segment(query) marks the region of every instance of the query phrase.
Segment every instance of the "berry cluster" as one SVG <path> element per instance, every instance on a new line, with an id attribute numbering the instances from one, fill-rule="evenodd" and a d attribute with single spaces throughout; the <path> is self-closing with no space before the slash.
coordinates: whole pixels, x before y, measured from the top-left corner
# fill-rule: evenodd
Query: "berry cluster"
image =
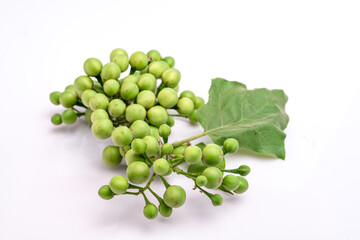
<path id="1" fill-rule="evenodd" d="M 144 216 L 152 220 L 159 214 L 168 218 L 171 214 L 173 208 L 178 208 L 185 203 L 186 195 L 185 190 L 180 186 L 169 184 L 165 177 L 175 173 L 185 176 L 193 180 L 195 187 L 209 197 L 215 207 L 222 204 L 222 196 L 210 193 L 202 188 L 217 189 L 232 194 L 245 192 L 248 187 L 248 181 L 244 178 L 250 171 L 250 167 L 243 165 L 236 169 L 225 170 L 225 154 L 237 152 L 239 145 L 238 140 L 229 137 L 221 147 L 213 143 L 192 145 L 188 142 L 179 146 L 168 143 L 168 138 L 175 123 L 174 117 L 184 117 L 195 123 L 197 122 L 196 113 L 198 108 L 205 104 L 204 100 L 188 90 L 178 95 L 179 83 L 181 76 L 180 72 L 174 68 L 175 60 L 171 57 L 162 58 L 158 51 L 152 50 L 146 54 L 142 52 L 135 52 L 129 57 L 125 50 L 119 48 L 112 51 L 110 55 L 110 63 L 103 65 L 101 61 L 95 58 L 90 58 L 85 61 L 83 67 L 86 75 L 76 78 L 73 85 L 67 86 L 63 92 L 51 92 L 50 97 L 51 103 L 68 108 L 61 114 L 54 114 L 51 119 L 54 125 L 75 123 L 78 117 L 85 116 L 86 121 L 91 125 L 93 135 L 99 139 L 106 139 L 111 137 L 114 144 L 106 147 L 102 153 L 102 159 L 105 164 L 111 167 L 119 165 L 124 157 L 127 167 L 125 176 L 114 176 L 107 185 L 102 186 L 98 192 L 100 197 L 107 200 L 122 194 L 142 195 L 145 201 Z M 160 178 L 166 189 L 161 198 L 150 186 L 156 175 Z M 158 208 L 145 197 L 147 191 L 157 199 L 159 203 Z M 130 65 L 129 74 L 120 80 L 120 75 L 127 71 Z M 82 111 L 75 107 L 83 107 L 86 111 Z M 184 162 L 188 167 L 184 170 Z M 224 176 L 226 172 L 231 174 Z"/>

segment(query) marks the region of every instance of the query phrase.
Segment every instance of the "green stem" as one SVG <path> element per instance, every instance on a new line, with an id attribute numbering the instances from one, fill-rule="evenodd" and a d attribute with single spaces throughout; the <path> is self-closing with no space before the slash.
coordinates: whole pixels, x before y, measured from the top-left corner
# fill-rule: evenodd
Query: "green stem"
<path id="1" fill-rule="evenodd" d="M 136 69 L 132 68 L 131 67 L 129 75 L 132 74 L 134 74 L 136 71 Z"/>
<path id="2" fill-rule="evenodd" d="M 152 166 L 153 162 L 148 156 L 145 152 L 142 156 L 144 156 L 146 161 L 148 161 Z"/>
<path id="3" fill-rule="evenodd" d="M 133 195 L 138 195 L 141 193 L 139 192 L 127 192 L 129 191 L 125 192 L 124 194 Z"/>
<path id="4" fill-rule="evenodd" d="M 182 159 L 172 165 L 172 168 L 176 167 L 181 164 L 186 160 Z"/>
<path id="5" fill-rule="evenodd" d="M 129 189 L 141 189 L 142 191 L 143 188 L 135 185 L 129 184 L 128 190 Z"/>
<path id="6" fill-rule="evenodd" d="M 220 171 L 225 172 L 237 174 L 239 173 L 238 169 L 229 169 L 227 170 L 225 169 Z"/>
<path id="7" fill-rule="evenodd" d="M 158 195 L 149 187 L 148 189 L 155 197 L 159 202 L 160 203 L 164 202 L 163 201 L 163 199 Z"/>
<path id="8" fill-rule="evenodd" d="M 85 113 L 83 112 L 79 112 L 75 114 L 79 117 L 85 115 Z"/>
<path id="9" fill-rule="evenodd" d="M 219 186 L 218 189 L 224 192 L 228 193 L 232 195 L 235 195 L 230 191 L 226 190 L 223 186 Z"/>
<path id="10" fill-rule="evenodd" d="M 140 191 L 140 192 L 143 196 L 146 204 L 150 204 L 150 202 L 146 196 L 143 191 Z"/>
<path id="11" fill-rule="evenodd" d="M 208 134 L 209 132 L 210 131 L 207 131 L 200 133 L 191 137 L 172 143 L 173 147 L 176 147 L 182 145 L 184 143 L 186 143 L 199 138 L 204 136 Z"/>
<path id="12" fill-rule="evenodd" d="M 154 172 L 153 174 L 149 180 L 147 184 L 143 189 L 145 192 L 145 190 L 150 188 L 150 185 L 153 181 L 156 175 Z"/>
<path id="13" fill-rule="evenodd" d="M 212 198 L 210 197 L 214 195 L 210 193 L 204 190 L 204 189 L 197 185 L 195 181 L 193 182 L 195 182 L 195 186 L 210 198 Z"/>
<path id="14" fill-rule="evenodd" d="M 175 172 L 178 174 L 180 174 L 192 179 L 193 179 L 199 175 L 200 174 L 193 173 L 189 173 L 184 171 L 177 167 L 175 167 L 174 169 L 174 173 Z"/>
<path id="15" fill-rule="evenodd" d="M 167 182 L 163 176 L 159 176 L 162 181 L 167 189 L 169 187 L 172 186 Z"/>
<path id="16" fill-rule="evenodd" d="M 103 86 L 103 82 L 101 76 L 99 75 L 95 77 L 97 79 L 101 86 Z"/>
<path id="17" fill-rule="evenodd" d="M 78 100 L 77 98 L 77 103 L 76 101 L 75 105 L 86 108 L 86 107 L 79 98 Z"/>

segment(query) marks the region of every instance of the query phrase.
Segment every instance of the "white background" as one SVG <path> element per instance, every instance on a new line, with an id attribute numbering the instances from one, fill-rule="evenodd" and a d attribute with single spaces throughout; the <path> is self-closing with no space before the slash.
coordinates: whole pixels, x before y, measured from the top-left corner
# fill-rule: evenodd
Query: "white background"
<path id="1" fill-rule="evenodd" d="M 0 112 L 0 239 L 142 239 L 219 239 L 225 237 L 229 239 L 359 239 L 359 207 L 360 159 L 359 155 L 360 51 L 360 8 L 357 1 L 128 1 L 0 1 L 0 67 L 1 71 Z M 101 151 L 112 140 L 101 141 L 94 138 L 83 119 L 74 125 L 55 127 L 50 124 L 50 115 L 63 111 L 62 107 L 52 105 L 47 97 L 51 91 L 62 90 L 82 73 L 82 62 L 89 57 L 96 57 L 107 63 L 112 48 L 124 48 L 130 53 L 139 50 L 146 52 L 151 49 L 158 49 L 163 56 L 170 55 L 176 59 L 176 66 L 182 73 L 181 90 L 191 89 L 206 100 L 211 78 L 220 77 L 245 83 L 249 89 L 256 88 L 283 89 L 290 98 L 286 108 L 291 120 L 286 131 L 286 160 L 272 159 L 242 152 L 228 157 L 228 168 L 247 163 L 253 170 L 248 177 L 250 187 L 247 193 L 234 197 L 225 196 L 223 206 L 214 208 L 204 195 L 192 190 L 191 182 L 177 175 L 169 178 L 170 183 L 183 185 L 187 192 L 187 203 L 181 208 L 174 210 L 172 217 L 167 219 L 159 217 L 151 222 L 142 216 L 143 201 L 140 197 L 124 196 L 105 201 L 97 197 L 97 190 L 113 176 L 124 173 L 124 167 L 112 169 L 101 163 Z M 178 120 L 170 140 L 178 140 L 200 132 L 201 128 Z M 158 180 L 154 185 L 158 192 L 164 191 Z"/>

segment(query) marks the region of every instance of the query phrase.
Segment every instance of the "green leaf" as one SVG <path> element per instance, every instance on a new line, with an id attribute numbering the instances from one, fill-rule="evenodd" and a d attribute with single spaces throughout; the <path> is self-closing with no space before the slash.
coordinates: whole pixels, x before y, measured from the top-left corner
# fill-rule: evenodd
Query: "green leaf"
<path id="1" fill-rule="evenodd" d="M 284 159 L 285 153 L 284 142 L 286 135 L 283 131 L 287 126 L 289 119 L 285 111 L 285 105 L 288 98 L 282 90 L 275 90 L 261 89 L 247 90 L 245 85 L 241 83 L 228 81 L 220 78 L 212 79 L 212 84 L 209 93 L 209 99 L 208 103 L 200 107 L 197 112 L 197 117 L 205 132 L 217 144 L 222 145 L 227 138 L 236 138 L 239 142 L 240 147 L 252 150 L 258 153 L 272 155 Z"/>

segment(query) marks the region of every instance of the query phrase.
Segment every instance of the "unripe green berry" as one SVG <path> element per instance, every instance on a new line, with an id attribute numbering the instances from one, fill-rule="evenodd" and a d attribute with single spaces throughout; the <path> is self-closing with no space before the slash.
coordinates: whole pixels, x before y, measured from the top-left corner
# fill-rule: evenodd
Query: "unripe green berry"
<path id="1" fill-rule="evenodd" d="M 240 167 L 239 165 L 238 171 L 241 176 L 246 176 L 250 173 L 251 169 L 246 165 L 241 165 Z"/>
<path id="2" fill-rule="evenodd" d="M 223 180 L 222 184 L 223 186 L 226 190 L 230 191 L 234 190 L 238 188 L 240 184 L 240 180 L 237 177 L 237 176 L 232 175 L 228 175 L 224 177 Z"/>
<path id="3" fill-rule="evenodd" d="M 183 98 L 187 98 L 193 101 L 194 103 L 195 101 L 195 95 L 192 91 L 188 90 L 183 91 L 180 95 L 180 99 Z"/>
<path id="4" fill-rule="evenodd" d="M 166 217 L 170 217 L 172 213 L 172 208 L 166 205 L 165 202 L 161 201 L 161 202 L 158 207 L 159 211 L 161 216 Z"/>
<path id="5" fill-rule="evenodd" d="M 132 132 L 134 140 L 136 138 L 142 138 L 150 134 L 150 128 L 148 124 L 145 121 L 141 120 L 135 120 L 130 127 L 131 132 Z"/>
<path id="6" fill-rule="evenodd" d="M 91 98 L 92 97 L 97 94 L 97 92 L 93 90 L 89 89 L 85 90 L 81 95 L 81 100 L 84 105 L 89 108 L 89 102 Z"/>
<path id="7" fill-rule="evenodd" d="M 132 123 L 137 120 L 145 120 L 146 116 L 146 109 L 142 106 L 139 104 L 130 104 L 126 109 L 125 114 L 126 120 L 130 123 Z"/>
<path id="8" fill-rule="evenodd" d="M 111 53 L 110 56 L 110 60 L 111 62 L 113 58 L 117 55 L 122 54 L 127 56 L 128 58 L 128 54 L 127 53 L 124 49 L 120 48 L 116 48 L 118 49 L 114 49 Z"/>
<path id="9" fill-rule="evenodd" d="M 216 195 L 212 195 L 211 198 L 211 199 L 213 206 L 221 206 L 223 202 L 223 198 L 218 194 L 214 194 Z"/>
<path id="10" fill-rule="evenodd" d="M 131 147 L 133 151 L 137 154 L 144 154 L 145 152 L 147 147 L 146 142 L 142 139 L 134 139 L 131 144 Z"/>
<path id="11" fill-rule="evenodd" d="M 111 190 L 109 185 L 103 185 L 103 186 L 99 188 L 98 193 L 98 194 L 102 199 L 107 200 L 112 199 L 114 197 L 114 193 Z"/>
<path id="12" fill-rule="evenodd" d="M 119 147 L 110 145 L 103 150 L 102 155 L 102 159 L 104 163 L 108 166 L 112 167 L 116 166 L 120 164 L 122 160 L 122 157 L 119 150 Z"/>
<path id="13" fill-rule="evenodd" d="M 146 67 L 148 63 L 148 59 L 145 53 L 139 51 L 132 54 L 129 61 L 132 68 L 137 70 L 141 70 L 145 68 Z"/>
<path id="14" fill-rule="evenodd" d="M 189 116 L 189 120 L 193 123 L 197 123 L 198 121 L 197 117 L 196 113 L 197 115 L 197 110 L 194 110 Z"/>
<path id="15" fill-rule="evenodd" d="M 161 57 L 160 53 L 156 50 L 150 50 L 147 54 L 148 57 L 151 57 L 152 62 L 153 61 L 157 61 L 161 60 L 162 57 Z"/>
<path id="16" fill-rule="evenodd" d="M 168 116 L 168 119 L 166 123 L 168 125 L 171 127 L 174 126 L 175 122 L 174 118 L 170 116 Z"/>
<path id="17" fill-rule="evenodd" d="M 161 151 L 162 155 L 168 155 L 172 154 L 174 148 L 173 148 L 172 144 L 168 143 L 167 143 L 163 145 L 162 144 Z"/>
<path id="18" fill-rule="evenodd" d="M 136 102 L 141 105 L 146 109 L 148 109 L 152 107 L 156 104 L 156 97 L 154 93 L 152 91 L 148 90 L 140 91 L 136 98 Z"/>
<path id="19" fill-rule="evenodd" d="M 194 104 L 190 99 L 186 98 L 181 98 L 180 100 L 179 98 L 177 105 L 177 109 L 176 109 L 179 113 L 183 115 L 188 116 L 194 111 Z"/>
<path id="20" fill-rule="evenodd" d="M 176 87 L 178 84 L 181 78 L 181 74 L 180 73 L 177 69 L 171 68 L 163 72 L 162 76 L 161 76 L 163 84 L 164 84 L 168 87 Z"/>
<path id="21" fill-rule="evenodd" d="M 240 180 L 240 184 L 238 188 L 233 191 L 238 194 L 239 194 L 243 193 L 247 191 L 249 184 L 248 186 L 248 182 L 245 178 L 238 176 L 237 178 Z"/>
<path id="22" fill-rule="evenodd" d="M 163 106 L 165 108 L 171 108 L 175 106 L 177 104 L 178 100 L 177 92 L 171 88 L 164 88 L 159 92 L 158 97 L 159 104 Z"/>
<path id="23" fill-rule="evenodd" d="M 128 68 L 129 64 L 129 60 L 127 55 L 121 54 L 117 54 L 119 55 L 115 55 L 112 59 L 111 62 L 112 62 L 116 64 L 117 64 L 121 71 L 121 72 L 125 72 Z"/>
<path id="24" fill-rule="evenodd" d="M 71 109 L 68 109 L 66 110 L 62 113 L 61 118 L 62 122 L 67 125 L 70 125 L 76 122 L 77 118 L 77 116 L 75 112 Z"/>
<path id="25" fill-rule="evenodd" d="M 135 184 L 141 184 L 145 182 L 146 182 L 149 177 L 149 167 L 143 162 L 135 161 L 137 162 L 132 162 L 127 168 L 126 173 L 129 180 L 131 182 Z"/>
<path id="26" fill-rule="evenodd" d="M 85 112 L 85 119 L 87 123 L 91 125 L 92 123 L 91 118 L 91 114 L 94 112 L 89 108 L 87 108 Z"/>
<path id="27" fill-rule="evenodd" d="M 205 165 L 210 166 L 217 166 L 220 164 L 223 159 L 223 154 L 222 150 L 218 145 L 214 144 L 207 144 L 202 151 L 203 155 L 203 159 L 202 160 Z"/>
<path id="28" fill-rule="evenodd" d="M 115 193 L 116 194 L 124 194 L 127 190 L 129 186 L 129 184 L 126 178 L 122 176 L 118 175 L 120 176 L 115 176 L 111 179 L 109 184 L 111 191 Z"/>
<path id="29" fill-rule="evenodd" d="M 189 163 L 191 164 L 195 164 L 200 162 L 202 157 L 202 152 L 200 148 L 196 146 L 189 146 L 185 149 L 184 154 L 184 160 Z"/>
<path id="30" fill-rule="evenodd" d="M 186 198 L 186 193 L 182 187 L 175 185 L 171 185 L 173 186 L 168 187 L 165 192 L 163 196 L 164 201 L 168 207 L 177 208 L 182 206 L 185 202 Z"/>
<path id="31" fill-rule="evenodd" d="M 163 176 L 167 174 L 170 168 L 170 164 L 169 163 L 166 159 L 162 158 L 155 160 L 152 167 L 153 167 L 154 172 L 158 175 Z"/>
<path id="32" fill-rule="evenodd" d="M 131 163 L 136 162 L 145 162 L 145 159 L 140 155 L 136 153 L 135 153 L 133 149 L 129 149 L 131 150 L 126 151 L 125 156 L 125 160 L 128 167 Z"/>
<path id="33" fill-rule="evenodd" d="M 154 204 L 150 203 L 149 203 L 144 207 L 143 212 L 144 216 L 148 219 L 155 219 L 157 217 L 158 213 L 158 209 Z"/>
<path id="34" fill-rule="evenodd" d="M 92 76 L 95 77 L 100 75 L 101 71 L 103 66 L 100 60 L 96 58 L 88 58 L 84 63 L 83 67 L 84 71 L 88 76 Z"/>
<path id="35" fill-rule="evenodd" d="M 226 153 L 233 153 L 237 151 L 239 147 L 239 144 L 237 140 L 233 138 L 229 138 L 225 140 L 223 144 L 223 152 Z"/>
<path id="36" fill-rule="evenodd" d="M 122 80 L 121 84 L 123 84 L 127 82 L 131 82 L 136 84 L 138 81 L 139 77 L 138 77 L 134 75 L 129 75 L 123 79 Z"/>
<path id="37" fill-rule="evenodd" d="M 105 64 L 102 69 L 101 73 L 101 77 L 103 81 L 104 82 L 110 79 L 114 79 L 116 80 L 120 77 L 121 73 L 121 71 L 118 65 L 115 63 L 110 62 L 110 63 Z"/>
<path id="38" fill-rule="evenodd" d="M 148 66 L 148 73 L 152 74 L 155 78 L 160 78 L 163 73 L 165 70 L 164 65 L 160 62 L 162 61 L 153 61 L 155 62 L 151 62 Z"/>
<path id="39" fill-rule="evenodd" d="M 92 89 L 94 84 L 92 80 L 87 76 L 79 76 L 79 77 L 75 79 L 74 84 L 75 89 L 79 96 L 81 96 L 81 95 L 85 90 Z"/>
<path id="40" fill-rule="evenodd" d="M 196 179 L 196 184 L 201 187 L 206 185 L 207 183 L 208 182 L 206 177 L 202 175 L 199 175 Z"/>
<path id="41" fill-rule="evenodd" d="M 108 114 L 105 110 L 101 109 L 96 109 L 98 110 L 93 111 L 91 115 L 91 121 L 93 124 L 96 120 L 105 119 L 109 119 L 109 115 Z"/>
<path id="42" fill-rule="evenodd" d="M 120 89 L 120 85 L 118 81 L 113 79 L 110 79 L 106 81 L 103 86 L 104 91 L 108 96 L 112 96 L 116 95 L 119 91 Z"/>
<path id="43" fill-rule="evenodd" d="M 175 64 L 175 61 L 173 57 L 167 56 L 169 57 L 165 57 L 165 58 L 161 60 L 165 62 L 170 66 L 168 67 L 173 68 Z"/>
<path id="44" fill-rule="evenodd" d="M 95 137 L 99 139 L 106 139 L 110 137 L 113 131 L 113 123 L 108 119 L 100 119 L 93 122 L 92 127 L 92 132 Z"/>
<path id="45" fill-rule="evenodd" d="M 154 91 L 156 88 L 156 79 L 152 74 L 148 73 L 145 73 L 141 75 L 138 80 L 137 83 L 138 86 L 140 91 L 147 90 Z"/>
<path id="46" fill-rule="evenodd" d="M 160 150 L 160 146 L 159 143 L 155 137 L 151 136 L 145 136 L 143 139 L 146 143 L 147 146 L 146 153 L 149 156 L 156 156 Z"/>
<path id="47" fill-rule="evenodd" d="M 60 114 L 57 113 L 55 114 L 51 117 L 51 122 L 55 125 L 60 125 L 62 123 L 62 119 Z"/>
<path id="48" fill-rule="evenodd" d="M 94 111 L 98 109 L 102 109 L 106 110 L 108 106 L 109 102 L 108 98 L 103 94 L 102 93 L 98 93 L 96 94 L 90 98 L 89 103 L 90 108 Z"/>
<path id="49" fill-rule="evenodd" d="M 124 114 L 126 109 L 126 105 L 125 104 L 122 100 L 118 99 L 112 99 L 108 105 L 108 110 L 109 114 L 113 117 L 118 118 Z"/>
<path id="50" fill-rule="evenodd" d="M 150 136 L 156 137 L 155 138 L 155 139 L 160 140 L 160 137 L 158 128 L 151 125 L 150 126 Z"/>
<path id="51" fill-rule="evenodd" d="M 196 110 L 197 109 L 201 106 L 205 104 L 205 103 L 204 99 L 200 97 L 196 97 L 194 102 L 194 106 Z"/>
<path id="52" fill-rule="evenodd" d="M 219 187 L 221 185 L 222 181 L 222 172 L 216 167 L 207 167 L 202 173 L 207 179 L 208 181 L 205 187 L 211 189 L 215 189 Z"/>
<path id="53" fill-rule="evenodd" d="M 139 88 L 138 87 L 135 83 L 131 82 L 125 82 L 127 83 L 122 83 L 120 90 L 120 94 L 122 98 L 126 100 L 131 101 L 135 99 L 139 92 Z"/>
<path id="54" fill-rule="evenodd" d="M 133 138 L 132 131 L 131 133 L 130 129 L 125 126 L 120 126 L 113 130 L 111 136 L 114 143 L 115 144 L 120 147 L 123 147 L 130 144 Z"/>
<path id="55" fill-rule="evenodd" d="M 50 96 L 50 100 L 54 105 L 58 105 L 60 104 L 60 100 L 59 100 L 61 93 L 57 91 L 55 91 L 51 93 Z"/>
<path id="56" fill-rule="evenodd" d="M 159 128 L 159 135 L 164 138 L 168 138 L 168 137 L 171 133 L 171 128 L 166 124 L 162 124 Z"/>
<path id="57" fill-rule="evenodd" d="M 168 119 L 168 114 L 166 110 L 166 109 L 161 106 L 155 106 L 151 108 L 150 108 L 147 113 L 147 117 L 151 125 L 158 127 L 161 125 L 166 123 Z"/>
<path id="58" fill-rule="evenodd" d="M 74 106 L 76 104 L 77 100 L 77 96 L 75 91 L 67 90 L 64 91 L 64 92 L 60 94 L 59 99 L 60 104 L 66 108 L 70 108 Z"/>

